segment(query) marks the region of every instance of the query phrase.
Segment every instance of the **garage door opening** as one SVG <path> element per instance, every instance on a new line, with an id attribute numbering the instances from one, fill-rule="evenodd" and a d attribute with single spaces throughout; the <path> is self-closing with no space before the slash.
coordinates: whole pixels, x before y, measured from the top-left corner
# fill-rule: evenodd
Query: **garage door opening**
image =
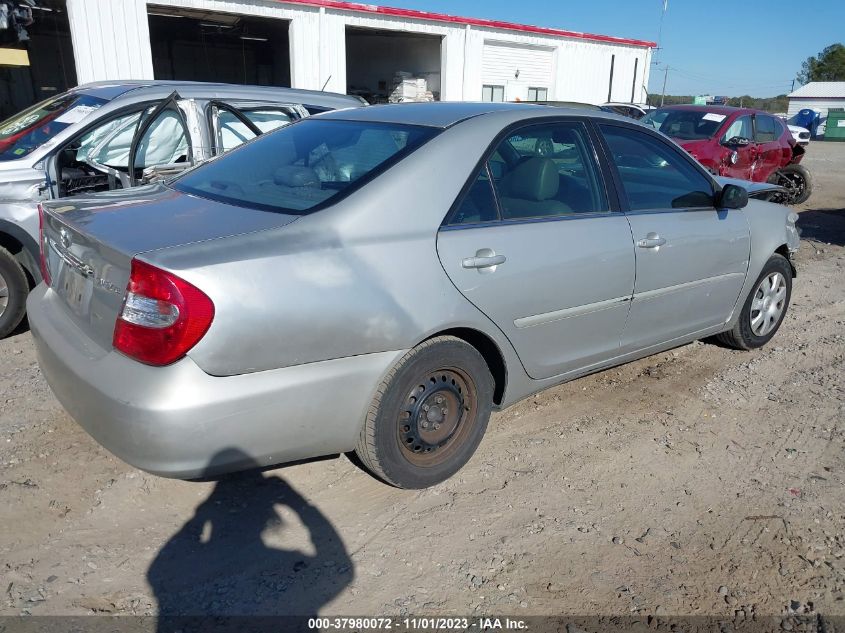
<path id="1" fill-rule="evenodd" d="M 76 85 L 77 81 L 68 17 L 64 0 L 40 0 L 32 12 L 32 24 L 25 26 L 25 35 L 12 28 L 10 19 L 5 21 L 7 28 L 0 30 L 0 121 L 36 103 L 59 94 Z"/>
<path id="2" fill-rule="evenodd" d="M 441 88 L 441 56 L 442 36 L 375 29 L 346 27 L 346 43 L 347 93 L 361 96 L 371 103 L 440 100 Z"/>
<path id="3" fill-rule="evenodd" d="M 289 23 L 283 20 L 242 16 L 231 14 L 152 6 L 148 10 L 154 73 L 155 79 L 223 82 L 228 83 L 290 87 Z"/>

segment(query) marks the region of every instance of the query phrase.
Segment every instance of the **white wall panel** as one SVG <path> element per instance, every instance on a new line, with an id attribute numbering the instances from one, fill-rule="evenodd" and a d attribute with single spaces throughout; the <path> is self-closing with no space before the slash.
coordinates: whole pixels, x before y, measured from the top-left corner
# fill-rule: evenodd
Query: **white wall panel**
<path id="1" fill-rule="evenodd" d="M 505 86 L 505 100 L 527 100 L 529 87 L 546 88 L 548 96 L 554 93 L 554 48 L 522 45 L 500 40 L 486 40 L 482 54 L 481 84 Z"/>
<path id="2" fill-rule="evenodd" d="M 153 72 L 146 4 L 145 0 L 67 0 L 67 8 L 79 84 L 102 80 L 125 79 L 153 79 Z"/>
<path id="3" fill-rule="evenodd" d="M 312 7 L 273 0 L 67 0 L 79 82 L 114 79 L 153 78 L 147 11 L 148 6 L 178 7 L 286 20 L 290 22 L 291 81 L 294 87 L 345 91 L 347 83 L 345 32 L 347 26 L 431 34 L 441 36 L 441 100 L 480 100 L 484 74 L 507 72 L 514 60 L 505 56 L 485 61 L 485 41 L 499 45 L 499 52 L 513 50 L 520 68 L 518 84 L 548 86 L 550 99 L 601 103 L 607 100 L 611 54 L 616 56 L 612 100 L 630 101 L 635 59 L 638 59 L 634 101 L 643 102 L 650 69 L 651 49 L 637 46 L 597 42 L 565 37 L 391 15 Z"/>

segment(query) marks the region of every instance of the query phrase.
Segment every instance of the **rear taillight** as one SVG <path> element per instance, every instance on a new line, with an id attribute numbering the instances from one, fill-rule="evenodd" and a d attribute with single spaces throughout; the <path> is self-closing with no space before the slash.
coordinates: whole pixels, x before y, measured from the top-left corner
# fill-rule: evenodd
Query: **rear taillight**
<path id="1" fill-rule="evenodd" d="M 206 333 L 214 317 L 214 306 L 210 298 L 196 287 L 177 276 L 134 258 L 131 264 L 131 271 L 123 306 L 115 326 L 113 345 L 115 349 L 143 363 L 160 366 L 170 364 L 183 357 Z"/>
<path id="2" fill-rule="evenodd" d="M 37 204 L 39 216 L 39 233 L 40 255 L 40 269 L 42 277 L 46 285 L 50 286 L 51 282 L 51 278 L 47 260 L 47 246 L 45 232 L 45 225 L 44 210 L 42 205 L 41 203 Z"/>

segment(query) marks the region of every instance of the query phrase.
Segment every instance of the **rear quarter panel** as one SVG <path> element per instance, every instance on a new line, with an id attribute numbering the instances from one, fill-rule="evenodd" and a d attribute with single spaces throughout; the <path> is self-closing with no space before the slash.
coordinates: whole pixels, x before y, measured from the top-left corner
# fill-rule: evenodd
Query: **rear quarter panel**
<path id="1" fill-rule="evenodd" d="M 492 138 L 502 125 L 486 120 L 469 121 L 444 132 L 361 189 L 329 208 L 301 218 L 284 228 L 147 253 L 140 257 L 174 272 L 205 291 L 215 303 L 215 319 L 207 335 L 188 355 L 211 375 L 233 375 L 362 354 L 409 349 L 437 332 L 456 327 L 470 327 L 491 337 L 504 356 L 510 377 L 524 371 L 506 338 L 492 322 L 460 294 L 444 272 L 436 252 L 436 236 L 442 220 Z"/>

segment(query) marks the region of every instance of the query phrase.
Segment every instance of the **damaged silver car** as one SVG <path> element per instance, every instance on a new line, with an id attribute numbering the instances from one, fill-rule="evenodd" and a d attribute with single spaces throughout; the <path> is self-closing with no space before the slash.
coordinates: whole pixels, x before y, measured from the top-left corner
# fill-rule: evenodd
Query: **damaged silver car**
<path id="1" fill-rule="evenodd" d="M 89 83 L 35 105 L 0 123 L 0 339 L 12 332 L 24 318 L 26 295 L 42 278 L 38 263 L 38 202 L 124 188 L 160 180 L 231 149 L 256 136 L 317 112 L 365 105 L 360 98 L 331 93 L 281 88 L 188 82 L 136 81 Z"/>

